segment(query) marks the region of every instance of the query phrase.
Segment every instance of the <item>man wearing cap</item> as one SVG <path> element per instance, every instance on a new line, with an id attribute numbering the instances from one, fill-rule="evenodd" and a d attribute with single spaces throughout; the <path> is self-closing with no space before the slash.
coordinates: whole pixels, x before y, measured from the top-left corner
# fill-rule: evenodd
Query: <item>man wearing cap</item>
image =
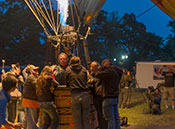
<path id="1" fill-rule="evenodd" d="M 36 93 L 36 83 L 38 75 L 38 69 L 40 68 L 33 65 L 30 65 L 28 66 L 29 74 L 24 84 L 23 92 L 22 97 L 23 95 L 22 104 L 22 105 L 25 109 L 27 125 L 27 129 L 36 129 L 38 128 L 36 124 L 37 124 L 38 120 L 39 112 L 39 108 L 38 101 Z"/>
<path id="2" fill-rule="evenodd" d="M 55 78 L 56 81 L 59 82 L 60 85 L 65 85 L 66 84 L 65 75 L 65 71 L 68 65 L 68 58 L 66 54 L 65 53 L 61 53 L 58 58 L 58 60 L 59 64 L 54 68 L 53 74 Z"/>

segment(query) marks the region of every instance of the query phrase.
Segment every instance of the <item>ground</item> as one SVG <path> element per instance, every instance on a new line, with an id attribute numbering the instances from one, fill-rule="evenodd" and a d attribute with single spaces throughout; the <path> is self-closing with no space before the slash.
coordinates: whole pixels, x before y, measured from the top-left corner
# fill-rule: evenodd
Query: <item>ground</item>
<path id="1" fill-rule="evenodd" d="M 147 126 L 130 126 L 122 128 L 123 129 L 175 129 L 175 126 L 158 126 L 154 125 L 151 125 Z"/>
<path id="2" fill-rule="evenodd" d="M 144 99 L 143 95 L 143 91 L 142 91 L 139 89 L 133 89 L 131 97 L 131 102 L 130 100 L 129 108 L 125 109 L 119 109 L 120 116 L 123 117 L 125 116 L 128 117 L 128 125 L 130 125 L 126 127 L 122 127 L 122 129 L 175 129 L 175 109 L 171 109 L 171 106 L 169 102 L 169 107 L 168 109 L 164 108 L 163 100 L 161 104 L 163 105 L 161 107 L 162 111 L 162 115 L 158 115 L 146 114 L 148 115 L 142 114 L 142 111 L 147 108 L 147 105 Z M 20 109 L 20 106 L 19 107 Z"/>
<path id="3" fill-rule="evenodd" d="M 122 127 L 122 129 L 175 129 L 175 109 L 171 109 L 171 108 L 170 104 L 168 109 L 164 108 L 163 100 L 161 104 L 163 105 L 161 107 L 162 111 L 162 115 L 158 115 L 146 114 L 148 115 L 142 114 L 142 111 L 147 108 L 147 105 L 145 101 L 144 100 L 143 96 L 143 92 L 141 92 L 137 89 L 134 89 L 131 96 L 131 101 L 129 107 L 130 108 L 124 109 L 119 109 L 119 112 L 121 117 L 125 116 L 128 117 L 128 122 L 129 126 L 127 127 Z"/>

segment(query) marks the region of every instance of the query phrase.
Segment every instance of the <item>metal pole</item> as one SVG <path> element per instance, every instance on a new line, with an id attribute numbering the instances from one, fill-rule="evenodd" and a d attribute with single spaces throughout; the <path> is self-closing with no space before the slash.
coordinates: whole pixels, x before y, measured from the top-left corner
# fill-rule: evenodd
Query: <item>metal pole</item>
<path id="1" fill-rule="evenodd" d="M 87 40 L 83 40 L 83 45 L 85 56 L 87 67 L 90 72 L 90 63 L 91 63 L 88 49 L 88 44 Z"/>

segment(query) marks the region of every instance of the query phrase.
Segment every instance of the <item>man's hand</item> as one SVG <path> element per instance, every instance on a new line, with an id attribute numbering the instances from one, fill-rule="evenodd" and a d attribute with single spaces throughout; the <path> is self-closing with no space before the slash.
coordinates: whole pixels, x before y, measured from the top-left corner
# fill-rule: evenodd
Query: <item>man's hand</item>
<path id="1" fill-rule="evenodd" d="M 3 68 L 1 72 L 3 74 L 5 74 L 5 70 Z"/>
<path id="2" fill-rule="evenodd" d="M 16 129 L 21 129 L 22 127 L 22 123 L 14 123 L 13 127 Z"/>

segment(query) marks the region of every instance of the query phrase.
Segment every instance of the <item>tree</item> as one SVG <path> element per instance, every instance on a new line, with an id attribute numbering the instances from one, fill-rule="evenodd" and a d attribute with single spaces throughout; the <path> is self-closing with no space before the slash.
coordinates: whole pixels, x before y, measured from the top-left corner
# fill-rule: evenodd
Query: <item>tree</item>
<path id="1" fill-rule="evenodd" d="M 170 29 L 171 33 L 170 34 L 167 38 L 163 49 L 162 52 L 162 60 L 169 61 L 174 61 L 175 59 L 175 21 L 169 21 L 169 22 L 168 26 L 172 29 Z"/>
<path id="2" fill-rule="evenodd" d="M 130 68 L 134 66 L 136 61 L 151 61 L 156 60 L 160 58 L 161 49 L 163 42 L 161 37 L 155 35 L 154 33 L 146 32 L 146 28 L 144 24 L 137 21 L 135 15 L 133 14 L 126 14 L 121 18 L 120 19 L 116 12 L 108 13 L 104 11 L 102 11 L 96 20 L 93 27 L 93 31 L 94 35 L 89 37 L 89 46 L 91 55 L 94 61 L 95 60 L 100 61 L 105 58 L 109 58 L 112 59 L 116 58 L 118 63 L 115 64 L 120 65 L 123 67 Z M 129 58 L 125 60 L 122 60 L 121 57 L 123 55 L 128 55 Z"/>
<path id="3" fill-rule="evenodd" d="M 152 61 L 158 58 L 159 58 L 160 50 L 162 43 L 163 42 L 161 37 L 155 35 L 154 33 L 146 32 L 146 28 L 145 25 L 137 21 L 135 15 L 133 14 L 125 14 L 120 20 L 120 28 L 121 32 L 119 41 L 119 45 L 122 49 L 122 51 L 123 53 L 128 55 L 128 59 L 125 62 L 123 66 L 129 68 L 130 68 L 134 65 L 136 61 Z"/>
<path id="4" fill-rule="evenodd" d="M 0 20 L 1 18 L 0 25 L 0 49 L 2 56 L 0 57 L 6 59 L 7 64 L 16 63 L 14 62 L 19 62 L 24 65 L 25 64 L 31 63 L 39 65 L 43 64 L 39 62 L 44 62 L 45 58 L 44 56 L 45 54 L 45 45 L 40 44 L 41 37 L 44 40 L 46 40 L 45 36 L 42 35 L 43 30 L 42 29 L 29 9 L 28 9 L 23 1 L 17 1 L 7 0 L 0 3 L 1 7 L 0 11 L 1 10 L 5 10 L 6 11 L 1 11 Z"/>
<path id="5" fill-rule="evenodd" d="M 96 60 L 100 62 L 103 60 L 101 59 L 108 58 L 113 59 L 118 57 L 118 55 L 120 52 L 121 51 L 117 44 L 118 42 L 118 38 L 119 36 L 117 35 L 119 30 L 118 20 L 119 18 L 117 12 L 108 13 L 104 11 L 101 11 L 94 24 L 92 27 L 92 31 L 93 35 L 88 38 L 90 54 L 92 58 L 92 60 Z"/>

